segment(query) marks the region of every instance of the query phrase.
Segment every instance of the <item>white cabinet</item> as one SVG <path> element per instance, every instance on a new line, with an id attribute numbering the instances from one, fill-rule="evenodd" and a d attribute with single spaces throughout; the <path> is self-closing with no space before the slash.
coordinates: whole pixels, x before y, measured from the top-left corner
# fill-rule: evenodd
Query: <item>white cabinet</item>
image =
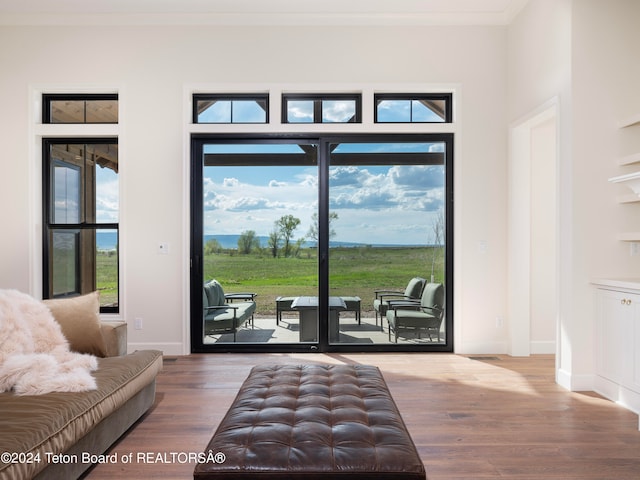
<path id="1" fill-rule="evenodd" d="M 596 291 L 597 319 L 596 332 L 596 374 L 595 387 L 596 391 L 640 414 L 640 289 L 629 288 L 620 287 L 620 282 L 612 284 L 598 284 Z"/>

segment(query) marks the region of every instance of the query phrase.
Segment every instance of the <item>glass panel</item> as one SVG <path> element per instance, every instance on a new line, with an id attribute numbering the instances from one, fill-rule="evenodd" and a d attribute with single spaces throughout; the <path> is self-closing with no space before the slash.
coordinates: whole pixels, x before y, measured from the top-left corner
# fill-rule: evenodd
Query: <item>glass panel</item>
<path id="1" fill-rule="evenodd" d="M 266 123 L 267 119 L 267 110 L 266 101 L 242 100 L 233 101 L 233 110 L 232 123 Z"/>
<path id="2" fill-rule="evenodd" d="M 95 208 L 88 210 L 87 221 L 93 223 L 118 223 L 119 219 L 119 201 L 118 144 L 92 144 L 86 146 L 86 152 L 88 161 L 88 165 L 92 167 L 88 172 L 95 175 L 95 179 L 89 178 L 87 183 L 93 184 L 95 181 Z"/>
<path id="3" fill-rule="evenodd" d="M 314 123 L 314 100 L 287 100 L 287 123 Z"/>
<path id="4" fill-rule="evenodd" d="M 398 122 L 407 123 L 411 122 L 411 102 L 408 100 L 382 100 L 377 102 L 377 121 L 381 123 L 389 123 Z"/>
<path id="5" fill-rule="evenodd" d="M 420 288 L 412 289 L 412 279 L 418 277 L 431 284 L 444 284 L 445 186 L 444 143 L 343 143 L 330 145 L 329 198 L 329 236 L 330 240 L 329 285 L 330 297 L 343 299 L 344 304 L 338 307 L 337 319 L 330 327 L 330 342 L 345 344 L 371 343 L 432 345 L 445 343 L 443 299 L 439 309 L 431 309 L 432 298 L 423 296 Z M 417 303 L 405 304 L 403 309 L 391 310 L 391 300 L 410 300 Z M 394 296 L 381 297 L 382 291 L 397 292 Z M 400 312 L 396 318 L 388 311 Z M 444 293 L 441 287 L 437 296 Z"/>
<path id="6" fill-rule="evenodd" d="M 78 124 L 87 123 L 118 123 L 118 99 L 107 99 L 103 100 L 97 99 L 71 99 L 47 100 L 45 95 L 45 101 L 49 101 L 49 109 L 50 113 L 48 123 L 74 123 Z"/>
<path id="7" fill-rule="evenodd" d="M 53 230 L 51 237 L 51 277 L 52 293 L 54 297 L 80 293 L 79 264 L 79 253 L 80 249 L 79 242 L 80 232 L 77 230 Z"/>
<path id="8" fill-rule="evenodd" d="M 103 311 L 118 311 L 118 252 L 117 247 L 119 211 L 118 143 L 88 144 L 63 143 L 49 145 L 50 179 L 50 196 L 47 207 L 49 213 L 48 228 L 66 225 L 66 229 L 57 228 L 50 231 L 47 259 L 50 271 L 45 289 L 50 297 L 57 296 L 88 293 L 97 289 L 101 292 L 101 307 Z M 101 230 L 97 225 L 104 225 L 107 229 Z"/>
<path id="9" fill-rule="evenodd" d="M 441 100 L 412 100 L 412 122 L 425 122 L 436 123 L 445 121 L 445 101 Z M 436 112 L 442 112 L 440 114 Z"/>
<path id="10" fill-rule="evenodd" d="M 267 123 L 267 116 L 268 104 L 267 99 L 248 99 L 244 100 L 236 99 L 216 99 L 209 98 L 207 99 L 196 99 L 197 123 Z"/>
<path id="11" fill-rule="evenodd" d="M 88 100 L 86 103 L 86 123 L 118 123 L 118 100 Z"/>
<path id="12" fill-rule="evenodd" d="M 232 343 L 314 343 L 318 341 L 317 303 L 318 291 L 318 261 L 315 241 L 307 234 L 317 216 L 317 146 L 306 144 L 215 144 L 204 145 L 203 174 L 203 316 L 205 345 Z"/>
<path id="13" fill-rule="evenodd" d="M 196 109 L 197 107 L 198 114 L 197 119 L 198 123 L 231 123 L 231 101 L 227 100 L 198 100 Z"/>
<path id="14" fill-rule="evenodd" d="M 52 187 L 51 192 L 52 198 L 50 203 L 52 211 L 52 223 L 57 224 L 76 224 L 80 222 L 81 214 L 81 171 L 80 166 L 70 164 L 60 161 L 56 161 L 52 163 Z"/>
<path id="15" fill-rule="evenodd" d="M 84 100 L 52 100 L 50 103 L 50 123 L 85 123 L 85 104 Z"/>
<path id="16" fill-rule="evenodd" d="M 96 270 L 96 287 L 100 294 L 100 305 L 104 307 L 117 307 L 119 302 L 118 293 L 119 292 L 118 285 L 119 281 L 118 268 L 118 231 L 112 229 L 96 230 L 96 254 L 95 258 Z"/>
<path id="17" fill-rule="evenodd" d="M 426 96 L 423 98 L 414 98 L 376 99 L 376 121 L 379 123 L 441 123 L 446 121 L 447 101 L 442 99 L 433 99 Z"/>
<path id="18" fill-rule="evenodd" d="M 117 223 L 119 219 L 118 144 L 57 144 L 51 146 L 52 171 L 51 176 L 51 200 L 52 224 L 101 223 Z"/>
<path id="19" fill-rule="evenodd" d="M 354 121 L 356 113 L 356 104 L 355 100 L 322 100 L 322 123 L 345 123 Z"/>

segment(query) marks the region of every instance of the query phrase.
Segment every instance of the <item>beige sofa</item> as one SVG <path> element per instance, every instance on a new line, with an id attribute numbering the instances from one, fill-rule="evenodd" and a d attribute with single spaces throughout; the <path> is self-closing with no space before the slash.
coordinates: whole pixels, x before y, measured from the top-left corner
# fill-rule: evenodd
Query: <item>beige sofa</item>
<path id="1" fill-rule="evenodd" d="M 97 383 L 97 390 L 77 393 L 49 393 L 42 395 L 18 396 L 11 392 L 0 393 L 0 480 L 39 479 L 70 479 L 79 477 L 86 470 L 153 405 L 155 398 L 155 380 L 162 367 L 162 352 L 153 350 L 137 351 L 127 355 L 127 327 L 124 322 L 98 323 L 92 339 L 85 322 L 80 330 L 77 318 L 66 325 L 62 324 L 64 333 L 74 351 L 87 350 L 87 344 L 95 343 L 100 345 L 101 354 L 98 360 L 98 369 L 92 373 Z M 51 305 L 56 320 L 65 313 Z M 78 342 L 84 343 L 79 349 Z"/>

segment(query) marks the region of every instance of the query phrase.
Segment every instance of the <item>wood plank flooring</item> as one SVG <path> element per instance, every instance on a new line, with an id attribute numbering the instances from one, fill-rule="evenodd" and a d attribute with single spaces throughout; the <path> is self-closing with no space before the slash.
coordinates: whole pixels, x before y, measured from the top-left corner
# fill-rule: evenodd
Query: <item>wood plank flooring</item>
<path id="1" fill-rule="evenodd" d="M 253 365 L 267 363 L 299 364 L 306 363 L 354 363 L 375 365 L 380 368 L 423 460 L 429 480 L 468 480 L 513 479 L 520 480 L 569 479 L 636 480 L 640 477 L 640 435 L 637 415 L 591 392 L 569 392 L 554 383 L 554 356 L 519 358 L 500 356 L 471 357 L 447 354 L 386 354 L 209 354 L 166 358 L 163 371 L 158 375 L 156 405 L 109 452 L 118 462 L 101 464 L 92 469 L 85 478 L 93 480 L 117 478 L 138 479 L 190 479 L 195 465 L 186 455 L 202 452 Z"/>

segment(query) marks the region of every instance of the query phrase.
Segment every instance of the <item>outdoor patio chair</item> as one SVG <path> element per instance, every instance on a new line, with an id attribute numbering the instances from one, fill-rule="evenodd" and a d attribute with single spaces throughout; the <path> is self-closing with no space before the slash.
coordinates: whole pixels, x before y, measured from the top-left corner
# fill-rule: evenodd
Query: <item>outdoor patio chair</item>
<path id="1" fill-rule="evenodd" d="M 232 332 L 236 341 L 236 331 L 250 319 L 253 329 L 253 316 L 256 309 L 256 304 L 254 300 L 257 294 L 248 292 L 232 293 L 225 294 L 221 285 L 216 280 L 212 280 L 204 284 L 203 293 L 203 311 L 204 335 L 213 335 L 219 333 L 225 333 Z"/>
<path id="2" fill-rule="evenodd" d="M 378 316 L 380 316 L 380 329 L 383 330 L 383 319 L 386 315 L 390 300 L 418 300 L 420 297 L 424 287 L 426 280 L 420 277 L 414 277 L 409 282 L 404 291 L 384 290 L 376 290 L 373 304 L 375 312 L 375 316 L 376 326 L 378 323 Z"/>
<path id="3" fill-rule="evenodd" d="M 413 330 L 420 339 L 421 331 L 425 329 L 431 340 L 435 334 L 439 340 L 440 329 L 443 318 L 444 310 L 444 288 L 442 284 L 436 283 L 428 283 L 424 288 L 420 302 L 412 301 L 390 301 L 386 316 L 389 326 L 389 340 L 391 340 L 391 331 L 393 330 L 395 334 L 395 342 L 397 343 L 400 330 Z"/>

